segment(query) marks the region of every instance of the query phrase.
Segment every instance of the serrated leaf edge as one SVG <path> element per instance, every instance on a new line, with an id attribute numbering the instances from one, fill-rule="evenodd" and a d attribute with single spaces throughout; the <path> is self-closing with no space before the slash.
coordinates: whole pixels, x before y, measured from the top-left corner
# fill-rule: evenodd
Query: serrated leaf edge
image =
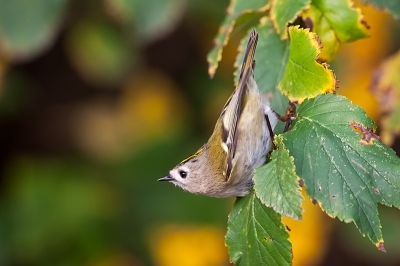
<path id="1" fill-rule="evenodd" d="M 354 11 L 357 15 L 357 25 L 360 30 L 364 33 L 364 38 L 368 37 L 371 35 L 368 31 L 370 27 L 364 19 L 364 15 L 362 13 L 360 8 L 356 7 L 354 1 L 350 0 L 346 0 L 348 9 Z M 336 34 L 336 30 L 333 28 L 330 29 L 335 32 L 335 35 L 337 39 L 340 43 L 347 43 L 352 42 L 357 40 L 359 39 L 348 39 L 344 40 L 340 39 L 338 35 Z M 325 10 L 321 10 L 318 6 L 314 5 L 314 7 L 318 9 L 321 13 L 321 16 L 327 19 L 326 13 Z"/>
<path id="2" fill-rule="evenodd" d="M 268 203 L 263 200 L 263 198 L 258 195 L 257 190 L 254 190 L 255 192 L 256 197 L 260 200 L 261 203 L 267 207 L 272 208 L 274 211 L 282 216 L 294 219 L 295 220 L 302 220 L 302 214 L 304 210 L 303 209 L 301 205 L 301 203 L 304 199 L 301 192 L 301 188 L 299 185 L 297 190 L 298 194 L 301 198 L 300 207 L 302 210 L 300 214 L 301 215 L 296 215 L 296 214 L 293 210 L 293 215 L 292 215 L 285 214 L 277 210 L 276 206 Z M 297 183 L 301 180 L 300 179 L 298 175 L 296 174 L 294 160 L 293 156 L 292 155 L 291 157 L 289 152 L 286 148 L 282 140 L 282 137 L 283 136 L 279 135 L 275 138 L 274 142 L 276 146 L 283 149 L 283 152 L 286 152 L 289 158 L 292 163 L 293 169 L 292 167 L 290 171 L 294 176 L 295 174 Z M 286 197 L 285 198 L 285 202 L 289 202 Z M 280 143 L 278 143 L 278 139 L 281 139 Z M 278 151 L 279 150 L 274 150 L 273 153 Z"/>
<path id="3" fill-rule="evenodd" d="M 338 87 L 338 82 L 334 73 L 333 70 L 329 69 L 329 64 L 323 63 L 318 62 L 318 56 L 321 52 L 322 44 L 316 34 L 312 32 L 307 28 L 302 28 L 298 25 L 294 26 L 290 26 L 288 29 L 289 34 L 289 38 L 292 31 L 295 30 L 301 31 L 305 33 L 310 41 L 311 44 L 317 51 L 315 59 L 314 59 L 316 64 L 322 66 L 326 71 L 328 73 L 330 82 L 323 88 L 319 92 L 324 91 L 322 92 L 329 93 L 334 93 Z M 310 98 L 314 98 L 318 95 L 323 93 L 319 93 L 315 95 L 311 95 L 304 97 L 296 97 L 290 96 L 288 91 L 283 90 L 279 82 L 278 87 L 282 94 L 288 97 L 291 102 L 302 103 L 306 99 Z M 290 61 L 290 54 L 289 59 Z"/>
<path id="4" fill-rule="evenodd" d="M 288 39 L 288 30 L 287 30 L 286 26 L 289 24 L 294 22 L 299 15 L 300 14 L 305 10 L 307 10 L 311 5 L 311 0 L 310 0 L 310 4 L 309 4 L 300 11 L 293 16 L 290 20 L 286 22 L 285 26 L 286 30 L 285 30 L 282 32 L 280 32 L 279 26 L 277 23 L 276 17 L 276 13 L 274 12 L 273 12 L 278 0 L 272 0 L 271 3 L 270 19 L 275 30 L 280 36 L 282 40 L 284 40 Z"/>
<path id="5" fill-rule="evenodd" d="M 223 48 L 227 45 L 228 41 L 229 41 L 230 35 L 233 30 L 237 20 L 242 16 L 246 14 L 263 12 L 269 9 L 270 4 L 269 2 L 261 8 L 255 10 L 249 9 L 244 10 L 232 18 L 228 16 L 224 18 L 233 20 L 226 25 L 224 25 L 226 21 L 224 21 L 218 31 L 218 34 L 214 37 L 212 50 L 208 54 L 207 58 L 208 68 L 208 73 L 211 78 L 214 76 L 222 57 Z M 233 5 L 236 0 L 232 0 L 231 4 L 227 7 L 227 15 L 233 14 Z M 216 56 L 216 60 L 213 60 L 211 56 L 216 50 L 217 55 Z M 226 36 L 219 42 L 217 37 L 221 35 L 225 35 Z"/>
<path id="6" fill-rule="evenodd" d="M 356 221 L 357 220 L 353 217 L 349 219 L 343 219 L 336 215 L 338 214 L 329 213 L 325 208 L 323 208 L 320 201 L 311 197 L 307 191 L 307 185 L 306 180 L 304 180 L 305 186 L 305 190 L 307 194 L 312 202 L 314 204 L 318 203 L 322 211 L 327 214 L 331 218 L 339 218 L 337 219 L 346 223 L 353 223 L 359 231 L 361 235 L 365 237 L 366 233 L 362 232 Z M 368 237 L 376 246 L 380 251 L 386 252 L 384 245 L 383 246 L 384 241 L 382 237 L 382 225 L 378 218 L 379 225 L 376 227 L 378 235 L 374 233 L 375 237 L 377 235 L 376 242 L 368 235 Z M 341 101 L 347 101 L 356 108 L 360 110 L 364 116 L 372 121 L 373 125 L 372 129 L 377 129 L 372 119 L 369 118 L 363 108 L 357 105 L 353 104 L 350 100 L 343 96 L 336 95 L 341 98 Z M 378 203 L 388 206 L 388 207 L 397 206 L 393 204 L 389 204 L 383 203 L 382 199 L 378 201 L 374 201 L 374 209 L 378 215 Z M 325 125 L 320 124 L 319 125 L 329 131 L 341 141 L 342 138 L 334 132 L 324 126 Z M 357 199 L 357 202 L 358 208 L 362 210 L 366 218 L 368 217 L 361 204 L 359 204 Z M 370 223 L 370 228 L 375 231 L 373 226 L 369 219 L 368 220 L 369 225 Z M 353 195 L 355 194 L 348 184 L 347 186 Z M 344 178 L 342 177 L 343 182 L 347 184 Z M 377 173 L 381 173 L 378 170 L 374 169 Z M 359 134 L 355 132 L 351 129 L 354 134 Z M 324 102 L 319 104 L 327 103 L 327 101 Z M 348 146 L 353 149 L 352 145 Z M 299 109 L 299 113 L 301 113 L 301 109 Z M 313 104 L 310 108 L 315 106 Z M 305 118 L 309 121 L 311 119 Z M 375 184 L 374 180 L 371 181 Z M 306 112 L 309 109 L 305 109 Z"/>

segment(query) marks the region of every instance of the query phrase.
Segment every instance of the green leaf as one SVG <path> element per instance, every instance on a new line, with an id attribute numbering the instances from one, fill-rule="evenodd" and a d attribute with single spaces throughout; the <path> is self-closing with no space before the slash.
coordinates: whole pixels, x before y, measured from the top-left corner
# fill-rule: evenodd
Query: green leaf
<path id="1" fill-rule="evenodd" d="M 213 49 L 208 53 L 207 59 L 209 66 L 208 72 L 211 77 L 215 74 L 219 61 L 221 60 L 223 47 L 227 44 L 231 33 L 233 30 L 238 19 L 242 16 L 246 14 L 252 13 L 261 12 L 266 10 L 269 4 L 269 0 L 231 0 L 229 6 L 227 10 L 227 14 L 221 26 L 217 35 L 214 40 L 215 45 Z"/>
<path id="2" fill-rule="evenodd" d="M 289 154 L 284 145 L 282 135 L 275 136 L 275 143 L 278 148 L 272 152 L 269 162 L 263 166 L 256 169 L 254 177 L 254 189 L 258 198 L 260 199 L 263 204 L 274 209 L 278 213 L 284 216 L 293 218 L 294 219 L 301 219 L 302 213 L 302 208 L 301 203 L 303 199 L 295 170 L 293 159 Z"/>
<path id="3" fill-rule="evenodd" d="M 352 7 L 352 2 L 348 0 L 313 0 L 310 7 L 302 16 L 309 28 L 318 35 L 324 47 L 319 57 L 322 61 L 330 61 L 335 57 L 338 51 L 340 43 L 345 43 L 354 41 L 369 36 L 367 24 L 363 21 L 363 17 L 359 8 Z"/>
<path id="4" fill-rule="evenodd" d="M 160 38 L 165 35 L 177 25 L 183 16 L 186 2 L 183 0 L 176 0 L 172 1 L 164 0 L 148 0 L 144 1 L 138 0 L 115 0 L 111 1 L 106 1 L 107 5 L 112 9 L 114 13 L 121 17 L 126 24 L 133 30 L 138 40 L 142 42 L 145 41 L 149 41 Z"/>
<path id="5" fill-rule="evenodd" d="M 100 86 L 107 86 L 115 84 L 121 80 L 129 71 L 131 65 L 135 58 L 130 47 L 119 30 L 111 24 L 91 19 L 87 19 L 78 23 L 70 30 L 67 41 L 67 50 L 69 58 L 82 77 L 88 81 Z"/>
<path id="6" fill-rule="evenodd" d="M 262 204 L 253 191 L 245 197 L 237 199 L 228 219 L 228 229 L 226 237 L 226 243 L 228 247 L 230 258 L 236 265 L 291 265 L 292 256 L 291 249 L 291 244 L 288 239 L 289 235 L 286 231 L 285 227 L 281 222 L 281 216 Z"/>
<path id="7" fill-rule="evenodd" d="M 352 7 L 351 1 L 347 0 L 312 0 L 312 7 L 318 9 L 321 13 L 323 18 L 326 19 L 329 24 L 340 42 L 351 42 L 359 39 L 364 38 L 369 36 L 368 31 L 368 27 L 363 20 L 363 16 L 359 8 Z M 314 24 L 314 28 L 315 30 L 319 24 Z"/>
<path id="8" fill-rule="evenodd" d="M 392 0 L 363 0 L 360 2 L 368 3 L 372 4 L 374 6 L 378 9 L 383 9 L 393 15 L 394 18 L 398 20 L 400 19 L 400 1 Z"/>
<path id="9" fill-rule="evenodd" d="M 0 46 L 11 59 L 28 59 L 39 54 L 52 43 L 59 28 L 68 2 L 67 0 L 37 0 L 33 1 L 19 0 L 1 1 L 0 16 Z"/>
<path id="10" fill-rule="evenodd" d="M 297 17 L 305 8 L 309 7 L 311 0 L 272 0 L 271 5 L 270 18 L 273 23 L 276 30 L 282 38 L 287 39 L 287 32 L 286 27 L 288 23 L 292 23 Z"/>
<path id="11" fill-rule="evenodd" d="M 318 57 L 323 61 L 330 61 L 335 58 L 339 51 L 340 43 L 330 25 L 328 21 L 324 18 L 319 10 L 312 5 L 307 11 L 303 13 L 303 18 L 307 26 L 317 33 L 318 37 L 323 43 L 324 47 Z M 314 22 L 316 26 L 314 28 Z"/>
<path id="12" fill-rule="evenodd" d="M 389 146 L 394 142 L 395 137 L 400 135 L 400 110 L 399 106 L 400 98 L 400 77 L 399 73 L 400 67 L 400 49 L 397 53 L 385 61 L 376 72 L 374 81 L 371 85 L 371 91 L 379 103 L 380 120 L 382 141 Z"/>
<path id="13" fill-rule="evenodd" d="M 316 58 L 321 50 L 316 36 L 307 29 L 301 29 L 297 26 L 293 27 L 289 27 L 290 46 L 289 51 L 290 51 L 289 58 L 283 77 L 278 85 L 283 94 L 287 95 L 292 102 L 302 102 L 305 98 L 314 97 L 319 94 L 329 92 L 333 92 L 336 88 L 336 80 L 332 71 L 328 69 L 328 65 L 323 63 L 321 64 L 316 61 Z"/>
<path id="14" fill-rule="evenodd" d="M 386 205 L 400 207 L 400 160 L 392 150 L 377 140 L 377 136 L 372 132 L 376 129 L 374 123 L 360 107 L 351 104 L 349 100 L 344 97 L 332 94 L 327 95 L 320 95 L 313 99 L 308 99 L 302 103 L 298 109 L 298 117 L 294 120 L 292 129 L 283 135 L 285 144 L 294 158 L 297 174 L 304 180 L 307 193 L 314 200 L 318 202 L 323 210 L 329 215 L 346 222 L 354 222 L 359 229 L 362 235 L 366 234 L 369 238 L 379 249 L 384 250 L 380 222 L 378 217 L 377 202 Z"/>
<path id="15" fill-rule="evenodd" d="M 270 101 L 272 108 L 279 113 L 285 112 L 288 102 L 287 96 L 281 94 L 278 89 L 278 84 L 282 77 L 285 70 L 289 54 L 289 41 L 285 40 L 281 40 L 279 35 L 275 31 L 268 17 L 263 17 L 260 21 L 259 25 L 255 28 L 259 34 L 259 38 L 255 57 L 256 65 L 254 73 L 255 79 L 261 92 L 266 93 Z M 239 53 L 235 62 L 235 68 L 234 79 L 236 85 L 240 69 L 244 56 L 249 34 L 247 34 L 243 39 L 239 48 Z"/>

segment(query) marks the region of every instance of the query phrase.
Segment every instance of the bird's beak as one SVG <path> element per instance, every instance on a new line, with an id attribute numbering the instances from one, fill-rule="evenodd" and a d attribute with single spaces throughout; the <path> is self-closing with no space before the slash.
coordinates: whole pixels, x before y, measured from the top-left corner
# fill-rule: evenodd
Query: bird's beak
<path id="1" fill-rule="evenodd" d="M 158 181 L 171 181 L 176 180 L 169 174 L 157 180 Z"/>

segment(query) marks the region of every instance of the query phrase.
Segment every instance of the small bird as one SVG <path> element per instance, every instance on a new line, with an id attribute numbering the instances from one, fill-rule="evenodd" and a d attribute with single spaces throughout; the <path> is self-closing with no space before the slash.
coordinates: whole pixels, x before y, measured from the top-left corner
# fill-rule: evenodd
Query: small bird
<path id="1" fill-rule="evenodd" d="M 253 75 L 255 64 L 254 58 L 258 37 L 257 31 L 253 30 L 250 35 L 241 69 L 237 87 L 226 103 L 217 121 L 213 132 L 208 141 L 200 149 L 173 168 L 165 177 L 158 179 L 158 181 L 168 181 L 192 193 L 221 198 L 228 197 L 242 197 L 248 194 L 253 184 L 254 169 L 264 164 L 267 156 L 272 147 L 273 131 L 280 117 L 269 105 L 268 99 L 259 90 Z"/>

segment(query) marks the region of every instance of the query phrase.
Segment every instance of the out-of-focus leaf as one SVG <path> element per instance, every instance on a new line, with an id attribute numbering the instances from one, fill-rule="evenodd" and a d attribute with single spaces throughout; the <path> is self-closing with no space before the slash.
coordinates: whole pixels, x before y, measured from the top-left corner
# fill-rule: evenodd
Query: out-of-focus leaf
<path id="1" fill-rule="evenodd" d="M 176 0 L 172 1 L 168 0 L 145 0 L 147 1 L 139 0 L 106 0 L 106 7 L 110 8 L 115 15 L 130 27 L 133 29 L 134 33 L 138 35 L 138 40 L 142 41 L 150 41 L 161 37 L 167 34 L 179 21 L 185 13 L 185 1 L 181 0 Z"/>
<path id="2" fill-rule="evenodd" d="M 214 40 L 215 44 L 213 49 L 208 53 L 207 60 L 209 64 L 208 72 L 211 77 L 215 74 L 219 61 L 221 60 L 223 47 L 227 44 L 231 33 L 233 30 L 238 19 L 243 15 L 251 13 L 261 12 L 266 10 L 269 4 L 269 0 L 231 0 L 230 4 L 227 10 L 227 14 L 224 20 L 221 25 L 218 33 Z"/>
<path id="3" fill-rule="evenodd" d="M 122 33 L 117 29 L 106 23 L 93 20 L 86 20 L 76 25 L 71 31 L 68 37 L 67 48 L 71 61 L 81 75 L 88 81 L 101 86 L 111 85 L 119 81 L 128 71 L 134 57 L 128 44 L 123 37 Z"/>
<path id="4" fill-rule="evenodd" d="M 284 225 L 281 222 L 281 216 L 266 206 L 258 199 L 253 191 L 245 197 L 237 199 L 228 219 L 228 229 L 226 237 L 226 243 L 228 247 L 230 258 L 236 265 L 291 265 L 292 256 L 291 249 L 291 244 L 288 240 L 289 236 Z"/>
<path id="5" fill-rule="evenodd" d="M 97 244 L 99 237 L 105 237 L 103 224 L 110 223 L 119 214 L 119 197 L 113 187 L 96 178 L 90 178 L 90 172 L 85 167 L 78 164 L 68 163 L 58 160 L 20 159 L 15 161 L 7 174 L 9 182 L 7 186 L 7 192 L 2 195 L 3 199 L 0 203 L 0 215 L 2 222 L 0 226 L 1 238 L 6 239 L 7 245 L 7 254 L 14 264 L 25 265 L 34 262 L 47 261 L 49 265 L 59 264 L 60 261 L 67 261 L 66 256 L 73 254 L 79 254 L 79 250 L 91 249 L 95 250 L 105 242 Z M 5 265 L 13 264 L 10 262 Z"/>
<path id="6" fill-rule="evenodd" d="M 400 1 L 394 0 L 361 0 L 362 2 L 371 4 L 375 7 L 379 9 L 383 9 L 393 15 L 394 18 L 398 20 L 400 19 Z"/>
<path id="7" fill-rule="evenodd" d="M 367 24 L 363 21 L 363 17 L 359 8 L 352 7 L 350 0 L 313 0 L 310 7 L 302 16 L 309 28 L 318 35 L 324 47 L 319 57 L 322 61 L 330 61 L 335 57 L 338 51 L 340 43 L 345 43 L 354 41 L 369 36 Z"/>
<path id="8" fill-rule="evenodd" d="M 286 109 L 288 102 L 287 97 L 281 94 L 278 89 L 278 85 L 284 73 L 289 55 L 289 41 L 285 40 L 281 40 L 279 36 L 275 31 L 268 17 L 261 18 L 261 20 L 259 25 L 255 28 L 259 35 L 258 43 L 255 57 L 256 65 L 254 73 L 255 79 L 260 90 L 268 96 L 271 105 L 274 110 L 282 114 Z M 243 39 L 238 50 L 240 51 L 235 62 L 235 69 L 234 78 L 235 84 L 237 83 L 240 69 L 244 56 L 249 34 L 247 34 Z"/>
<path id="9" fill-rule="evenodd" d="M 353 105 L 344 97 L 332 94 L 327 94 L 308 99 L 302 103 L 298 109 L 298 117 L 294 120 L 292 129 L 283 135 L 284 143 L 295 160 L 297 174 L 304 180 L 307 193 L 314 199 L 329 216 L 336 217 L 345 222 L 354 222 L 359 229 L 362 235 L 366 234 L 369 238 L 380 250 L 384 250 L 383 241 L 377 207 L 377 202 L 389 206 L 400 207 L 400 160 L 392 150 L 377 140 L 378 137 L 374 134 L 375 126 L 373 122 L 360 107 Z"/>
<path id="10" fill-rule="evenodd" d="M 317 37 L 307 29 L 301 29 L 297 26 L 293 27 L 289 27 L 290 51 L 288 62 L 282 79 L 279 84 L 280 90 L 293 102 L 297 101 L 302 102 L 305 98 L 314 97 L 319 94 L 333 92 L 336 88 L 336 80 L 332 71 L 328 69 L 328 65 L 324 63 L 321 64 L 316 61 L 316 59 L 320 51 L 320 46 Z"/>
<path id="11" fill-rule="evenodd" d="M 271 5 L 270 18 L 273 23 L 275 28 L 278 33 L 283 39 L 287 39 L 287 30 L 286 28 L 287 24 L 293 22 L 300 13 L 310 5 L 311 0 L 272 0 Z"/>
<path id="12" fill-rule="evenodd" d="M 289 156 L 289 153 L 286 149 L 282 141 L 282 136 L 278 135 L 275 139 L 275 143 L 278 148 L 272 152 L 269 162 L 263 166 L 256 169 L 254 177 L 254 188 L 256 195 L 261 201 L 264 204 L 283 216 L 290 217 L 294 219 L 301 219 L 302 213 L 302 208 L 301 203 L 303 199 L 298 182 L 299 180 L 295 172 L 295 167 L 293 161 L 293 157 Z"/>
<path id="13" fill-rule="evenodd" d="M 143 71 L 136 75 L 126 82 L 123 92 L 121 95 L 120 110 L 121 127 L 127 140 L 122 144 L 131 143 L 136 147 L 152 144 L 155 139 L 164 138 L 175 135 L 177 131 L 181 131 L 185 116 L 190 110 L 187 102 L 180 93 L 176 85 L 168 76 L 164 75 L 157 71 Z M 124 147 L 132 150 L 131 147 Z M 149 106 L 153 107 L 149 111 Z"/>
<path id="14" fill-rule="evenodd" d="M 0 2 L 0 49 L 4 50 L 6 56 L 14 60 L 26 60 L 39 54 L 52 43 L 59 28 L 65 11 L 67 6 L 68 0 L 37 0 L 33 1 L 23 0 L 17 0 L 9 1 L 5 0 Z"/>
<path id="15" fill-rule="evenodd" d="M 393 56 L 385 61 L 380 68 L 375 74 L 375 79 L 371 87 L 372 92 L 379 102 L 379 109 L 381 117 L 381 132 L 382 140 L 385 144 L 390 145 L 392 144 L 396 136 L 400 135 L 400 106 L 399 108 L 400 100 L 400 51 Z"/>
<path id="16" fill-rule="evenodd" d="M 226 265 L 228 261 L 228 256 L 226 247 L 224 244 L 224 235 L 225 231 L 221 228 L 210 226 L 197 226 L 181 224 L 172 224 L 170 225 L 164 225 L 153 229 L 150 233 L 150 245 L 155 258 L 155 265 L 175 266 L 176 265 L 193 265 L 195 261 L 197 265 Z M 176 250 L 180 250 L 180 255 L 176 256 Z"/>
<path id="17" fill-rule="evenodd" d="M 190 14 L 190 18 L 192 22 L 197 21 L 203 26 L 211 25 L 214 26 L 219 24 L 225 13 L 227 3 L 230 1 L 226 0 L 222 1 L 206 0 L 199 1 L 197 0 L 185 0 L 187 4 L 187 14 Z M 206 40 L 208 44 L 208 37 Z M 213 34 L 215 33 L 210 33 Z"/>

